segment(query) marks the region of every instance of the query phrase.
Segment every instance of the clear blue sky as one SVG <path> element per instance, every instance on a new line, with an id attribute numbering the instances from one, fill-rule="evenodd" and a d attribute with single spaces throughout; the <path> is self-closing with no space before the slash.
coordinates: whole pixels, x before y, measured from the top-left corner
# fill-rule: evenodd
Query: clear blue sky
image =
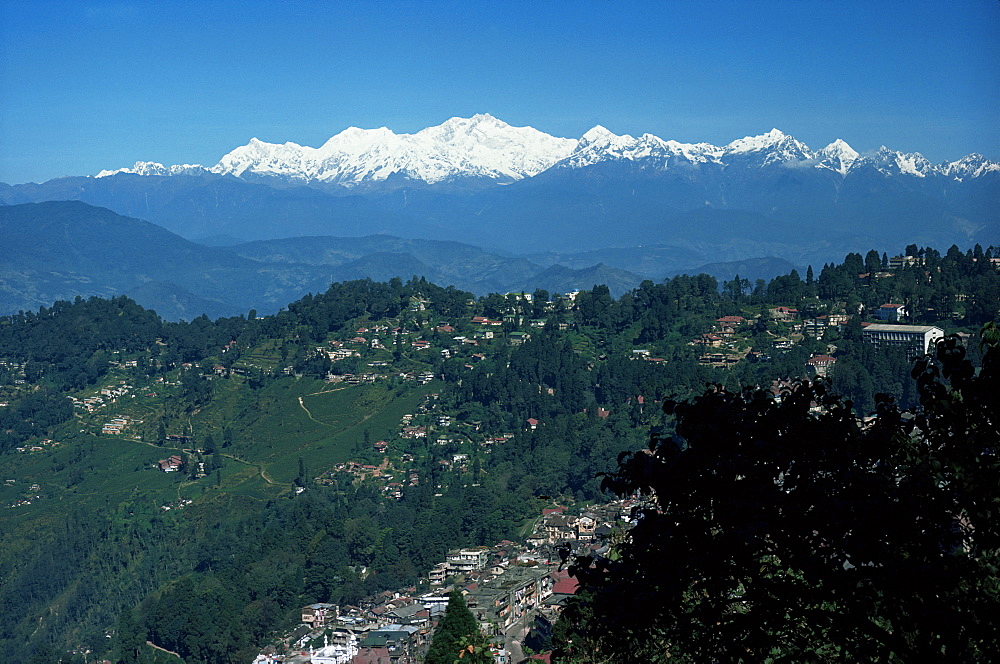
<path id="1" fill-rule="evenodd" d="M 0 0 L 0 181 L 14 184 L 127 166 L 138 160 L 209 165 L 251 138 L 316 146 L 348 126 L 413 132 L 452 117 L 487 112 L 514 125 L 530 125 L 554 135 L 577 137 L 597 123 L 617 133 L 653 133 L 665 139 L 719 144 L 776 127 L 817 149 L 840 137 L 862 152 L 880 147 L 921 152 L 935 163 L 975 152 L 1000 161 L 1000 2 L 996 0 L 825 1 L 711 0 L 640 2 L 473 2 L 336 2 L 88 1 Z"/>

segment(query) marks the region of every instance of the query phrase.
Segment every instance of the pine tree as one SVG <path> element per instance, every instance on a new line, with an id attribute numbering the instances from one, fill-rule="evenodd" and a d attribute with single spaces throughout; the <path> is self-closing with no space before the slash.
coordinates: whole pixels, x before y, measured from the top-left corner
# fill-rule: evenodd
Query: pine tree
<path id="1" fill-rule="evenodd" d="M 458 590 L 452 590 L 446 611 L 435 631 L 432 642 L 425 659 L 425 664 L 452 664 L 459 656 L 459 652 L 470 636 L 475 636 L 479 634 L 478 624 L 473 614 L 468 608 L 464 598 Z"/>

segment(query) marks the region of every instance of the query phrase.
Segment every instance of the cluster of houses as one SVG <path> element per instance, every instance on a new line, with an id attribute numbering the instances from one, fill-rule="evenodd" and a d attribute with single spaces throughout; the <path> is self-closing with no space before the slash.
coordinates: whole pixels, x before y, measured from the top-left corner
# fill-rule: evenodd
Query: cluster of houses
<path id="1" fill-rule="evenodd" d="M 278 654 L 277 648 L 268 648 L 257 657 L 254 664 L 400 664 L 419 661 L 433 634 L 435 623 L 445 611 L 451 589 L 459 590 L 483 631 L 498 643 L 495 664 L 509 664 L 508 652 L 502 646 L 504 633 L 515 627 L 527 627 L 538 614 L 553 623 L 566 600 L 575 593 L 578 583 L 555 563 L 559 558 L 557 546 L 568 544 L 579 552 L 607 546 L 600 538 L 630 513 L 631 504 L 624 500 L 572 516 L 563 508 L 545 509 L 525 545 L 504 541 L 492 547 L 484 546 L 454 550 L 429 573 L 430 592 L 417 595 L 415 587 L 381 593 L 362 602 L 360 606 L 314 603 L 301 608 L 301 625 L 284 638 L 285 654 Z"/>
<path id="2" fill-rule="evenodd" d="M 68 397 L 71 401 L 74 408 L 79 408 L 91 413 L 109 403 L 113 403 L 119 398 L 128 395 L 133 387 L 123 383 L 117 386 L 111 386 L 100 389 L 97 394 L 81 399 L 71 396 Z"/>
<path id="3" fill-rule="evenodd" d="M 184 498 L 181 498 L 176 501 L 172 503 L 168 503 L 161 506 L 161 510 L 165 511 L 169 511 L 173 509 L 181 509 L 186 506 L 193 504 L 193 500 Z"/>
<path id="4" fill-rule="evenodd" d="M 735 338 L 740 329 L 745 326 L 748 321 L 743 316 L 729 315 L 715 320 L 712 332 L 704 333 L 694 339 L 690 343 L 696 346 L 702 346 L 706 350 L 699 355 L 699 363 L 717 367 L 726 367 L 737 363 L 746 357 L 748 350 L 739 351 L 735 342 Z M 710 349 L 726 349 L 726 352 Z"/>
<path id="5" fill-rule="evenodd" d="M 0 358 L 0 370 L 9 372 L 13 378 L 12 383 L 16 386 L 26 385 L 27 383 L 24 371 L 24 364 L 9 360 L 8 358 Z M 9 401 L 0 398 L 0 407 L 5 407 L 9 405 Z"/>
<path id="6" fill-rule="evenodd" d="M 33 501 L 41 498 L 41 494 L 37 493 L 41 491 L 41 486 L 36 483 L 32 483 L 29 488 L 30 495 L 27 495 L 19 498 L 6 506 L 9 508 L 14 508 L 24 506 L 31 505 Z M 3 482 L 5 487 L 12 487 L 16 485 L 16 479 L 7 479 Z"/>
<path id="7" fill-rule="evenodd" d="M 102 434 L 111 435 L 121 435 L 130 425 L 142 423 L 142 420 L 134 420 L 126 416 L 119 416 L 110 419 L 110 420 L 102 425 Z"/>
<path id="8" fill-rule="evenodd" d="M 832 329 L 837 329 L 847 324 L 851 317 L 845 314 L 830 314 L 828 315 L 820 315 L 813 318 L 803 319 L 800 324 L 793 327 L 797 331 L 801 331 L 804 335 L 818 339 L 823 339 L 827 332 Z"/>
<path id="9" fill-rule="evenodd" d="M 418 351 L 428 350 L 434 347 L 433 341 L 424 337 L 424 332 L 419 329 L 415 330 L 405 329 L 394 322 L 377 323 L 357 328 L 353 338 L 338 340 L 329 340 L 325 345 L 314 347 L 315 352 L 334 362 L 363 356 L 366 351 L 408 347 Z M 545 318 L 528 320 L 523 316 L 506 314 L 499 319 L 482 316 L 474 316 L 464 321 L 464 325 L 472 326 L 475 331 L 468 336 L 460 334 L 451 337 L 460 345 L 478 346 L 480 341 L 493 339 L 504 333 L 495 329 L 507 323 L 519 327 L 526 324 L 534 328 L 543 328 L 547 322 Z M 447 320 L 426 324 L 433 333 L 453 336 L 458 330 Z M 520 331 L 512 331 L 505 335 L 508 342 L 514 345 L 522 344 L 531 339 L 531 333 Z M 422 383 L 429 382 L 434 376 L 415 376 L 411 374 L 401 375 L 405 380 L 417 380 Z M 424 311 L 427 301 L 416 299 L 411 304 L 411 311 Z M 511 293 L 507 296 L 531 302 L 531 295 Z M 446 360 L 454 355 L 454 349 L 443 348 L 439 351 Z M 327 379 L 334 381 L 346 380 L 347 376 L 342 377 L 331 374 Z M 572 302 L 576 292 L 565 294 L 565 302 Z M 472 360 L 483 359 L 482 355 L 473 355 Z M 560 329 L 568 329 L 568 325 L 562 322 Z M 380 362 L 380 366 L 387 366 L 388 362 Z M 556 303 L 549 303 L 549 308 L 554 307 Z M 366 376 L 369 382 L 375 378 Z"/>
<path id="10" fill-rule="evenodd" d="M 905 305 L 888 302 L 872 312 L 878 323 L 862 322 L 862 336 L 865 341 L 877 347 L 895 346 L 905 348 L 910 357 L 930 352 L 936 342 L 945 335 L 939 327 L 898 324 L 908 315 Z M 734 315 L 717 319 L 712 331 L 702 334 L 690 343 L 707 349 L 698 357 L 701 363 L 724 368 L 736 363 L 748 356 L 748 351 L 739 352 L 734 338 L 750 321 L 740 316 Z M 847 325 L 852 316 L 841 313 L 821 315 L 810 318 L 800 318 L 799 310 L 779 305 L 767 311 L 771 319 L 786 324 L 792 334 L 799 334 L 817 339 L 823 339 L 827 332 Z M 812 356 L 807 362 L 807 367 L 813 375 L 827 376 L 837 362 L 836 357 L 826 354 Z M 775 348 L 786 348 L 792 345 L 792 339 L 776 339 Z M 648 355 L 648 351 L 638 350 L 632 353 Z"/>
<path id="11" fill-rule="evenodd" d="M 60 443 L 51 439 L 42 439 L 31 445 L 16 447 L 15 450 L 20 453 L 37 452 L 43 451 L 47 448 L 53 448 L 59 446 Z"/>

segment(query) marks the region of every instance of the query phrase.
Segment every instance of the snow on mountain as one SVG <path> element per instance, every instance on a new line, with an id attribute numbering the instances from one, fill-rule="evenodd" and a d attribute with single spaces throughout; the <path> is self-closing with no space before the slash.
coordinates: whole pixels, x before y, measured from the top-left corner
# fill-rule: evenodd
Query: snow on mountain
<path id="1" fill-rule="evenodd" d="M 175 165 L 168 167 L 156 162 L 150 162 L 140 161 L 135 163 L 133 167 L 114 170 L 103 170 L 95 177 L 105 177 L 121 173 L 126 173 L 149 176 L 152 175 L 160 176 L 179 175 L 193 175 L 205 173 L 206 169 L 200 165 L 182 164 L 184 165 Z"/>
<path id="2" fill-rule="evenodd" d="M 272 144 L 261 141 L 255 137 L 247 145 L 239 147 L 222 157 L 218 164 L 210 169 L 214 173 L 242 176 L 248 171 L 256 173 L 264 173 L 300 178 L 302 173 L 307 172 L 315 149 L 301 146 L 290 142 L 283 144 Z"/>
<path id="3" fill-rule="evenodd" d="M 756 136 L 749 136 L 732 142 L 723 148 L 723 157 L 742 156 L 760 158 L 760 165 L 764 166 L 777 163 L 795 163 L 812 161 L 816 159 L 816 155 L 804 144 L 776 129 L 772 129 L 769 133 Z"/>
<path id="4" fill-rule="evenodd" d="M 224 156 L 211 170 L 216 173 L 241 176 L 248 173 L 280 176 L 348 185 L 369 181 L 384 180 L 396 174 L 431 183 L 439 182 L 454 177 L 480 177 L 504 181 L 512 181 L 535 175 L 571 152 L 578 141 L 554 137 L 530 127 L 513 127 L 487 114 L 467 118 L 452 118 L 438 126 L 426 128 L 414 134 L 397 134 L 386 128 L 367 130 L 352 127 L 332 137 L 319 149 L 288 143 L 281 145 L 265 143 L 256 139 Z"/>
<path id="5" fill-rule="evenodd" d="M 559 138 L 530 127 L 514 127 L 490 115 L 481 113 L 469 118 L 454 117 L 437 126 L 425 128 L 413 134 L 397 134 L 387 128 L 369 129 L 347 128 L 316 148 L 293 143 L 273 144 L 254 139 L 226 154 L 215 166 L 182 165 L 166 167 L 156 162 L 137 162 L 133 167 L 98 173 L 98 178 L 123 173 L 164 176 L 168 175 L 212 173 L 238 176 L 272 176 L 305 182 L 315 181 L 346 186 L 383 181 L 395 175 L 432 184 L 458 178 L 481 178 L 504 183 L 529 178 L 555 166 L 562 169 L 581 168 L 604 162 L 625 161 L 656 169 L 691 168 L 703 164 L 749 168 L 770 166 L 811 167 L 831 170 L 845 176 L 859 167 L 872 167 L 886 175 L 925 177 L 936 174 L 961 179 L 1000 171 L 1000 165 L 975 154 L 936 167 L 918 153 L 907 154 L 883 148 L 872 154 L 861 155 L 840 138 L 817 152 L 776 128 L 762 135 L 743 137 L 721 147 L 705 143 L 682 143 L 647 134 L 639 136 L 617 135 L 598 124 L 579 139 Z"/>
<path id="6" fill-rule="evenodd" d="M 860 155 L 851 146 L 841 139 L 837 139 L 818 152 L 817 155 L 819 162 L 816 166 L 819 168 L 828 168 L 837 172 L 845 176 Z"/>
<path id="7" fill-rule="evenodd" d="M 957 179 L 973 178 L 981 176 L 989 172 L 1000 172 L 1000 163 L 988 161 L 983 155 L 977 153 L 973 153 L 957 161 L 948 163 L 942 164 L 940 168 L 944 174 Z"/>
<path id="8" fill-rule="evenodd" d="M 853 166 L 865 165 L 870 166 L 887 176 L 894 176 L 904 174 L 922 178 L 928 175 L 941 172 L 922 155 L 918 153 L 904 153 L 892 150 L 882 145 L 874 154 L 863 156 L 856 160 Z"/>
<path id="9" fill-rule="evenodd" d="M 576 150 L 558 165 L 563 168 L 577 168 L 613 160 L 648 161 L 661 168 L 668 168 L 683 162 L 698 163 L 717 162 L 721 153 L 721 149 L 706 143 L 694 144 L 681 143 L 673 140 L 667 141 L 648 133 L 637 138 L 630 135 L 616 135 L 599 124 L 584 134 L 579 141 Z"/>

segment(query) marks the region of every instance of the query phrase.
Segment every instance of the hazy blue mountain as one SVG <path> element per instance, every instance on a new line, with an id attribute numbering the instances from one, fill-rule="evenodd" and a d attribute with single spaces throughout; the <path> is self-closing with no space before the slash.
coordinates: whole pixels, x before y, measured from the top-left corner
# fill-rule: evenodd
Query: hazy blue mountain
<path id="1" fill-rule="evenodd" d="M 204 313 L 212 317 L 241 314 L 252 308 L 267 314 L 309 292 L 324 291 L 331 282 L 367 278 L 382 281 L 397 277 L 407 280 L 415 276 L 480 294 L 542 288 L 563 292 L 606 282 L 617 294 L 640 283 L 640 276 L 602 265 L 576 270 L 560 266 L 545 267 L 521 257 L 493 253 L 458 242 L 407 239 L 385 235 L 348 238 L 308 237 L 258 241 L 227 247 L 208 247 L 188 241 L 154 224 L 77 201 L 0 205 L 0 314 L 34 309 L 79 296 L 125 294 L 169 319 L 191 319 Z"/>
<path id="2" fill-rule="evenodd" d="M 764 257 L 737 261 L 710 263 L 698 266 L 694 268 L 679 270 L 669 275 L 687 274 L 691 275 L 708 274 L 715 277 L 719 282 L 730 281 L 737 275 L 742 279 L 748 279 L 752 284 L 760 278 L 768 282 L 776 276 L 788 274 L 794 269 L 798 270 L 800 275 L 804 278 L 806 268 L 800 265 L 796 265 L 784 259 L 772 257 Z"/>
<path id="3" fill-rule="evenodd" d="M 319 270 L 311 266 L 269 265 L 243 258 L 228 250 L 205 247 L 182 238 L 154 224 L 75 201 L 0 206 L 0 313 L 34 309 L 60 299 L 69 300 L 76 296 L 132 294 L 139 303 L 155 309 L 170 301 L 172 310 L 217 315 L 243 313 L 253 306 L 263 312 L 275 310 L 309 290 L 319 290 L 329 285 Z"/>
<path id="4" fill-rule="evenodd" d="M 524 283 L 545 268 L 521 257 L 493 253 L 474 246 L 452 241 L 409 239 L 386 235 L 373 235 L 362 237 L 306 237 L 256 241 L 235 246 L 231 249 L 240 256 L 273 263 L 294 262 L 339 268 L 329 272 L 336 279 L 365 277 L 388 279 L 397 276 L 405 280 L 414 275 L 423 276 L 442 285 L 450 285 L 479 294 L 507 291 L 513 284 Z"/>
<path id="5" fill-rule="evenodd" d="M 862 245 L 890 251 L 909 243 L 937 246 L 1000 242 L 1000 165 L 975 155 L 935 166 L 921 156 L 886 149 L 862 156 L 841 140 L 816 151 L 777 130 L 720 145 L 676 143 L 653 136 L 617 136 L 598 126 L 579 139 L 558 139 L 484 115 L 451 121 L 412 135 L 397 135 L 388 130 L 347 130 L 318 149 L 254 142 L 234 150 L 213 167 L 169 167 L 145 162 L 92 177 L 59 178 L 43 184 L 0 185 L 0 201 L 10 204 L 51 200 L 79 200 L 154 222 L 186 238 L 224 236 L 254 240 L 309 236 L 358 237 L 381 234 L 413 239 L 452 240 L 520 255 L 540 256 L 654 245 L 677 247 L 677 253 L 663 252 L 664 265 L 615 266 L 652 276 L 708 262 L 774 255 L 798 264 L 834 260 Z M 382 146 L 379 150 L 353 152 L 362 143 Z M 358 132 L 366 138 L 360 143 L 350 140 Z M 581 261 L 575 267 L 610 261 Z"/>
<path id="6" fill-rule="evenodd" d="M 508 292 L 532 292 L 539 287 L 553 293 L 566 293 L 575 290 L 588 290 L 597 285 L 606 284 L 614 298 L 627 291 L 637 287 L 644 279 L 640 276 L 622 269 L 610 267 L 602 263 L 585 268 L 574 269 L 560 265 L 553 265 L 520 286 L 507 289 Z"/>
<path id="7" fill-rule="evenodd" d="M 528 254 L 527 259 L 546 266 L 559 264 L 575 269 L 579 269 L 599 263 L 628 270 L 635 274 L 659 280 L 672 271 L 705 263 L 708 257 L 696 248 L 664 245 L 644 245 L 635 247 L 614 247 L 576 252 L 556 252 L 552 251 L 538 254 Z"/>
<path id="8" fill-rule="evenodd" d="M 169 320 L 191 320 L 204 314 L 213 320 L 220 317 L 230 316 L 244 311 L 235 311 L 233 305 L 222 301 L 200 297 L 173 283 L 161 281 L 149 281 L 122 293 L 140 304 L 145 308 L 154 310 L 163 318 Z"/>

